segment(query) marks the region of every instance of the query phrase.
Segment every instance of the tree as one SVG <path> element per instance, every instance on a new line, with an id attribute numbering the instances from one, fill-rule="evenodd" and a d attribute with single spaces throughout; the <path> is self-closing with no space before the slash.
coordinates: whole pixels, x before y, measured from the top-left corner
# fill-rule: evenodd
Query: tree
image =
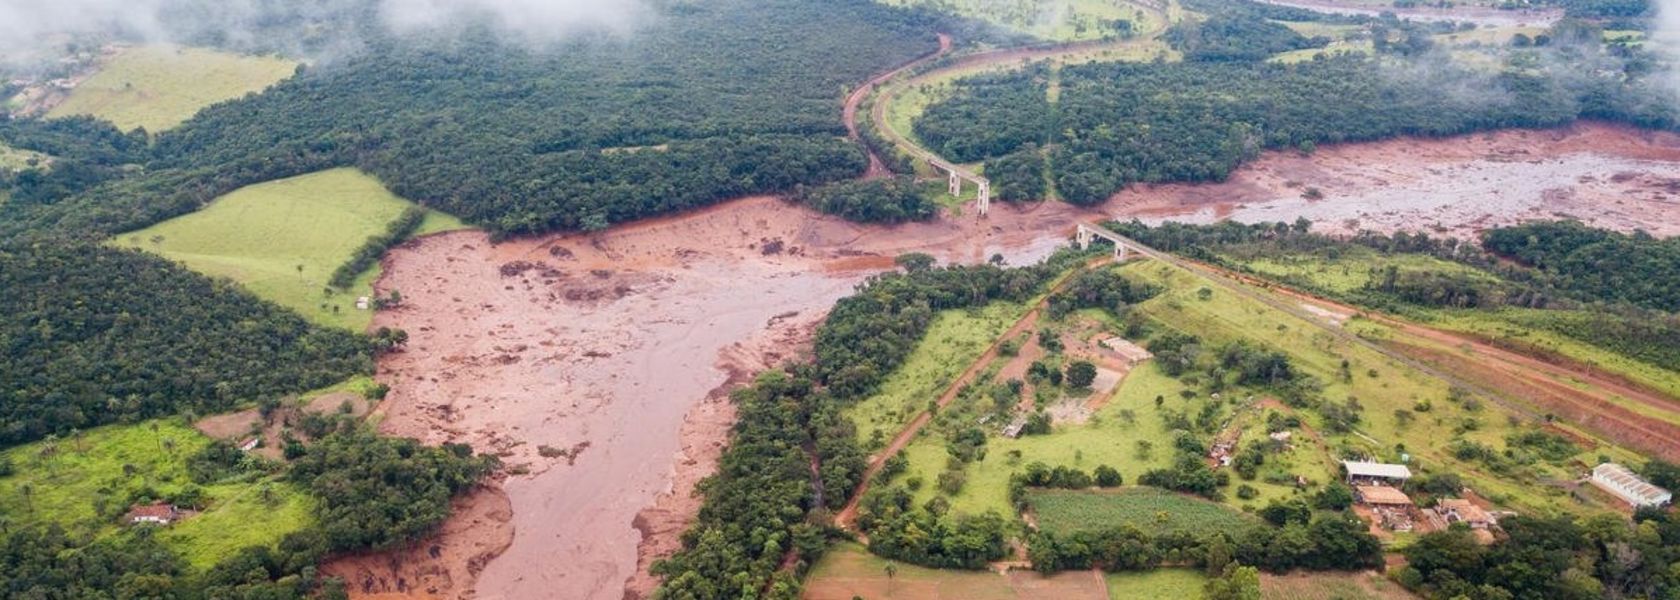
<path id="1" fill-rule="evenodd" d="M 1094 470 L 1094 478 L 1097 485 L 1101 487 L 1116 487 L 1122 485 L 1123 481 L 1121 473 L 1117 470 L 1107 465 L 1099 465 Z"/>
<path id="2" fill-rule="evenodd" d="M 1088 389 L 1092 384 L 1097 374 L 1096 366 L 1088 360 L 1075 360 L 1067 368 L 1066 380 L 1070 386 L 1076 389 Z"/>
<path id="3" fill-rule="evenodd" d="M 895 258 L 895 263 L 909 273 L 914 273 L 926 271 L 932 268 L 936 263 L 936 259 L 929 254 L 918 252 L 913 252 L 900 255 Z"/>
<path id="4" fill-rule="evenodd" d="M 1204 600 L 1258 600 L 1262 599 L 1258 570 L 1253 567 L 1241 566 L 1235 563 L 1227 565 L 1222 575 L 1208 581 L 1204 588 Z"/>

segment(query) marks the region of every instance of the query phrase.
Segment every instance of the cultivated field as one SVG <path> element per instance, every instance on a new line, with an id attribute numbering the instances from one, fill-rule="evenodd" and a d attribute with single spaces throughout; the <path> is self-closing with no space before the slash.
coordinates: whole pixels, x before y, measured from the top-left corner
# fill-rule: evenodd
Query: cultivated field
<path id="1" fill-rule="evenodd" d="M 57 117 L 86 114 L 111 121 L 124 130 L 142 127 L 151 132 L 163 131 L 182 123 L 207 106 L 259 91 L 292 75 L 298 64 L 281 58 L 244 56 L 204 49 L 158 45 L 136 47 L 123 52 L 75 89 L 65 101 L 50 111 L 48 116 Z"/>
<path id="2" fill-rule="evenodd" d="M 848 410 L 848 414 L 857 426 L 860 440 L 866 444 L 877 435 L 888 441 L 905 425 L 943 392 L 953 379 L 983 354 L 988 347 L 1026 312 L 1026 306 L 999 301 L 979 310 L 953 310 L 940 313 L 908 359 L 882 386 L 878 393 Z"/>
<path id="3" fill-rule="evenodd" d="M 1028 500 L 1041 531 L 1058 534 L 1080 531 L 1098 531 L 1129 525 L 1150 533 L 1185 532 L 1200 537 L 1217 532 L 1231 533 L 1255 524 L 1254 520 L 1217 504 L 1201 499 L 1155 488 L 1131 487 L 1111 491 L 1035 490 L 1028 493 Z"/>
<path id="4" fill-rule="evenodd" d="M 1046 577 L 1030 571 L 1012 571 L 1005 574 L 989 571 L 936 570 L 888 561 L 875 556 L 858 544 L 844 543 L 835 546 L 819 561 L 807 579 L 802 597 L 806 600 L 849 600 L 859 597 L 875 600 L 1007 600 L 1045 598 L 1080 600 L 1102 600 L 1107 597 L 1103 578 L 1091 572 L 1069 572 Z M 892 564 L 893 576 L 887 577 L 888 564 Z"/>
<path id="5" fill-rule="evenodd" d="M 1261 574 L 1261 591 L 1264 600 L 1415 600 L 1416 597 L 1394 582 L 1374 573 L 1295 573 L 1287 575 Z"/>
<path id="6" fill-rule="evenodd" d="M 1207 578 L 1198 571 L 1186 569 L 1159 569 L 1151 571 L 1109 574 L 1105 576 L 1109 595 L 1112 600 L 1148 600 L 1165 599 L 1186 600 L 1202 597 Z"/>
<path id="7" fill-rule="evenodd" d="M 117 522 L 132 504 L 172 496 L 192 487 L 202 489 L 205 510 L 159 532 L 159 538 L 183 555 L 194 568 L 207 568 L 242 546 L 274 544 L 287 534 L 305 527 L 313 510 L 311 498 L 289 483 L 255 476 L 201 486 L 192 482 L 186 469 L 187 459 L 210 442 L 209 438 L 180 422 L 167 420 L 95 429 L 58 439 L 19 446 L 0 452 L 0 460 L 11 462 L 16 473 L 0 478 L 0 506 L 6 507 L 6 518 L 14 523 L 54 523 L 77 535 L 113 535 L 123 529 Z"/>
<path id="8" fill-rule="evenodd" d="M 288 179 L 249 186 L 222 197 L 203 210 L 114 238 L 113 243 L 162 254 L 205 274 L 230 278 L 259 296 L 295 310 L 311 321 L 361 331 L 371 322 L 371 312 L 356 309 L 356 297 L 371 294 L 371 283 L 378 275 L 377 267 L 361 275 L 349 291 L 324 292 L 331 274 L 370 236 L 382 232 L 410 203 L 388 192 L 378 181 L 353 169 L 336 169 Z M 428 216 L 417 235 L 465 227 L 453 217 L 434 212 Z"/>

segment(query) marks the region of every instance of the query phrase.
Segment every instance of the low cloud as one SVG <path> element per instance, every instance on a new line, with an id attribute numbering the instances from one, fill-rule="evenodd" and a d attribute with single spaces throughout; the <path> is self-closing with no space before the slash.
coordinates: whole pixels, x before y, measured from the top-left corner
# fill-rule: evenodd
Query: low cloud
<path id="1" fill-rule="evenodd" d="M 586 31 L 605 31 L 620 33 L 632 31 L 650 16 L 649 8 L 635 0 L 380 0 L 379 15 L 384 24 L 397 33 L 415 33 L 446 32 L 468 23 L 485 22 L 501 30 L 513 33 L 525 41 L 539 43 L 555 41 L 576 33 Z"/>

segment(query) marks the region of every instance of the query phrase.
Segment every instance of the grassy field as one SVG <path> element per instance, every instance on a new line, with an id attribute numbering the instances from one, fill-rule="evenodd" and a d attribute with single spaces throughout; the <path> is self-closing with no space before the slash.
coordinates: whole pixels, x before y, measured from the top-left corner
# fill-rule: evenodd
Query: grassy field
<path id="1" fill-rule="evenodd" d="M 37 152 L 13 148 L 4 144 L 0 144 L 0 170 L 18 170 L 27 169 L 49 160 L 48 156 Z"/>
<path id="2" fill-rule="evenodd" d="M 817 563 L 806 580 L 802 597 L 806 600 L 850 600 L 859 597 L 875 600 L 1023 600 L 1046 598 L 1099 600 L 1107 595 L 1102 579 L 1090 572 L 1069 572 L 1046 577 L 1030 571 L 1014 571 L 1004 574 L 988 571 L 935 570 L 893 562 L 894 574 L 890 579 L 886 574 L 888 561 L 870 554 L 863 546 L 853 543 L 843 543 L 835 546 Z"/>
<path id="3" fill-rule="evenodd" d="M 1267 600 L 1415 600 L 1416 596 L 1412 595 L 1398 584 L 1374 573 L 1324 573 L 1296 573 L 1285 575 L 1262 574 L 1261 583 L 1262 599 Z"/>
<path id="4" fill-rule="evenodd" d="M 292 309 L 314 322 L 360 331 L 369 325 L 372 312 L 355 309 L 356 297 L 368 294 L 379 272 L 377 267 L 361 275 L 349 291 L 324 294 L 329 276 L 371 235 L 379 233 L 410 204 L 387 191 L 376 179 L 351 169 L 336 169 L 303 176 L 245 187 L 219 199 L 201 211 L 173 219 L 147 229 L 116 236 L 114 243 L 157 253 L 206 274 L 231 278 L 260 296 Z M 458 220 L 434 211 L 421 226 L 420 234 L 463 228 Z"/>
<path id="5" fill-rule="evenodd" d="M 1187 532 L 1198 537 L 1215 532 L 1233 532 L 1252 525 L 1255 521 L 1218 504 L 1185 495 L 1148 487 L 1131 487 L 1103 491 L 1035 490 L 1028 493 L 1028 501 L 1042 531 L 1059 534 L 1081 531 L 1100 531 L 1129 524 L 1147 532 Z"/>
<path id="6" fill-rule="evenodd" d="M 1153 571 L 1134 573 L 1114 573 L 1105 576 L 1109 597 L 1113 600 L 1145 600 L 1168 599 L 1187 600 L 1201 597 L 1207 578 L 1201 572 L 1187 569 L 1159 569 Z"/>
<path id="7" fill-rule="evenodd" d="M 172 495 L 194 485 L 186 472 L 186 459 L 211 441 L 195 430 L 173 419 L 99 428 L 54 441 L 24 445 L 0 452 L 0 458 L 13 463 L 16 473 L 0 479 L 0 505 L 12 523 L 55 523 L 78 535 L 112 535 L 122 530 L 118 519 L 127 509 L 130 501 Z M 307 527 L 314 507 L 305 492 L 285 482 L 251 480 L 201 486 L 208 501 L 203 512 L 164 530 L 159 537 L 183 555 L 196 568 L 207 568 L 238 547 L 273 544 L 286 534 Z"/>
<path id="8" fill-rule="evenodd" d="M 244 56 L 205 49 L 159 45 L 136 47 L 123 52 L 73 91 L 65 102 L 51 110 L 48 116 L 90 115 L 111 121 L 124 130 L 142 127 L 151 132 L 159 132 L 179 125 L 207 106 L 260 91 L 293 75 L 298 64 L 281 58 Z"/>
<path id="9" fill-rule="evenodd" d="M 998 302 L 978 310 L 953 310 L 940 313 L 904 364 L 889 377 L 878 393 L 848 409 L 847 414 L 857 424 L 860 441 L 867 443 L 877 430 L 889 440 L 931 401 L 937 399 L 950 383 L 989 348 L 993 342 L 1026 313 L 1026 307 L 1020 304 Z"/>
<path id="10" fill-rule="evenodd" d="M 1080 41 L 1116 37 L 1119 32 L 1108 23 L 1117 20 L 1130 21 L 1133 32 L 1148 32 L 1160 27 L 1161 16 L 1156 12 L 1128 2 L 1111 0 L 1037 0 L 1030 2 L 998 2 L 989 0 L 879 0 L 886 4 L 900 6 L 934 5 L 959 15 L 983 20 L 1017 32 L 1052 41 Z"/>

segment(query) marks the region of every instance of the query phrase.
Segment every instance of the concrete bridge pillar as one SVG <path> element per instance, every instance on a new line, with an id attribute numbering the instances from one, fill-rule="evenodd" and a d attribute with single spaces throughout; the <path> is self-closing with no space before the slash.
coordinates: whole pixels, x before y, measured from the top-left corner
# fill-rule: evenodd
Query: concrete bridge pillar
<path id="1" fill-rule="evenodd" d="M 989 181 L 985 180 L 981 180 L 977 183 L 979 188 L 978 195 L 978 209 L 981 216 L 985 216 L 989 213 L 990 193 Z"/>
<path id="2" fill-rule="evenodd" d="M 1077 229 L 1076 236 L 1076 245 L 1082 250 L 1088 249 L 1089 246 L 1092 240 L 1092 234 L 1083 224 L 1079 224 Z"/>
<path id="3" fill-rule="evenodd" d="M 962 188 L 962 180 L 958 173 L 954 170 L 949 171 L 949 193 L 954 197 L 960 197 Z"/>

